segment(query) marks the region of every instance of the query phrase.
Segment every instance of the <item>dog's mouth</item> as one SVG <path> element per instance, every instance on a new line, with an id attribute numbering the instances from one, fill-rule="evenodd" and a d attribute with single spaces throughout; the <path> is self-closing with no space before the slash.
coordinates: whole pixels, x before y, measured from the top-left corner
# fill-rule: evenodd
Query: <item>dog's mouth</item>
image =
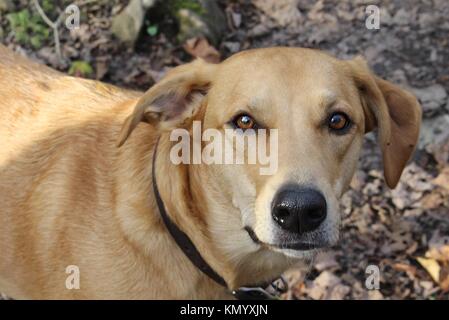
<path id="1" fill-rule="evenodd" d="M 243 228 L 248 234 L 252 241 L 257 244 L 267 248 L 278 249 L 287 249 L 301 251 L 306 251 L 319 249 L 327 247 L 328 245 L 321 243 L 314 243 L 299 241 L 291 242 L 287 242 L 276 244 L 265 243 L 259 239 L 254 231 L 251 227 L 247 226 Z"/>

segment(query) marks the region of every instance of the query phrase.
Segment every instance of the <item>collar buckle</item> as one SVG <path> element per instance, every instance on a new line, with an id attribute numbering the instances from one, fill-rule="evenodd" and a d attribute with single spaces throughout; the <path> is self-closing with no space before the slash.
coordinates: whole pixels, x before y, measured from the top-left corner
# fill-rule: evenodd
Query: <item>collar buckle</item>
<path id="1" fill-rule="evenodd" d="M 281 276 L 270 283 L 266 289 L 259 287 L 241 287 L 236 290 L 232 291 L 232 295 L 238 300 L 279 300 L 281 295 L 288 291 L 288 284 L 284 277 Z"/>

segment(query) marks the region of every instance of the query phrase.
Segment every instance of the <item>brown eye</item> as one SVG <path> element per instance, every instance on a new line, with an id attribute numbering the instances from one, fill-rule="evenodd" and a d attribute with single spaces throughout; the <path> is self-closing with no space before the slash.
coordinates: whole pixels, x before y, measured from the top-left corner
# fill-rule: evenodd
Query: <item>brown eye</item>
<path id="1" fill-rule="evenodd" d="M 240 129 L 246 130 L 247 129 L 254 129 L 256 125 L 255 121 L 254 120 L 251 116 L 244 114 L 236 117 L 233 122 L 236 127 Z"/>
<path id="2" fill-rule="evenodd" d="M 338 131 L 342 131 L 348 128 L 350 124 L 350 122 L 349 118 L 346 114 L 339 112 L 333 114 L 329 117 L 328 124 L 329 128 L 332 130 Z"/>

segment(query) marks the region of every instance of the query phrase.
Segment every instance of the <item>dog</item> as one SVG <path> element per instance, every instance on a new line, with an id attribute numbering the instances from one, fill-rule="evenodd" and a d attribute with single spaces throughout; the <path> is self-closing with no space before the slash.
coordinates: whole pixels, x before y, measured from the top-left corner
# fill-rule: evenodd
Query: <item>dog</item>
<path id="1" fill-rule="evenodd" d="M 390 188 L 395 187 L 417 144 L 421 119 L 421 106 L 412 94 L 374 75 L 361 56 L 350 60 L 340 60 L 318 50 L 281 47 L 243 51 L 218 64 L 210 64 L 200 59 L 174 68 L 160 81 L 144 93 L 122 89 L 96 81 L 71 77 L 30 61 L 0 47 L 0 247 L 0 291 L 16 299 L 230 299 L 232 291 L 242 286 L 254 285 L 272 280 L 294 265 L 305 268 L 320 249 L 336 244 L 339 234 L 340 217 L 338 201 L 347 189 L 355 170 L 365 134 L 376 129 L 383 160 L 385 181 Z M 276 129 L 278 134 L 278 168 L 273 175 L 261 175 L 258 170 L 262 164 L 174 164 L 169 157 L 174 143 L 169 132 L 181 127 L 191 134 L 194 121 L 200 121 L 203 129 L 223 130 Z M 210 273 L 200 270 L 187 249 L 180 246 L 179 232 L 190 241 L 189 248 L 197 253 Z M 222 284 L 209 276 L 212 271 L 223 280 Z"/>

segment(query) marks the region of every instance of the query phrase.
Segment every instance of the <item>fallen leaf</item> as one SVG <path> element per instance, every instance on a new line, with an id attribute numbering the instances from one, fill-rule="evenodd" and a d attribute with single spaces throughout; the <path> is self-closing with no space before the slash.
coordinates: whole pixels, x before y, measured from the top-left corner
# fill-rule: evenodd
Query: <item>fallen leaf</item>
<path id="1" fill-rule="evenodd" d="M 394 269 L 400 271 L 406 272 L 407 275 L 412 279 L 414 279 L 416 275 L 417 271 L 416 267 L 413 266 L 408 264 L 402 263 L 395 263 L 393 266 Z"/>
<path id="2" fill-rule="evenodd" d="M 350 291 L 351 290 L 350 287 L 342 284 L 337 284 L 325 298 L 327 300 L 343 300 Z"/>
<path id="3" fill-rule="evenodd" d="M 206 38 L 202 37 L 195 37 L 197 38 L 192 38 L 186 41 L 183 47 L 189 54 L 195 57 L 204 59 L 206 61 L 212 63 L 220 63 L 220 53 L 212 46 L 208 42 Z"/>
<path id="4" fill-rule="evenodd" d="M 444 203 L 444 199 L 442 195 L 439 193 L 434 192 L 426 195 L 422 198 L 420 202 L 418 202 L 419 207 L 423 208 L 424 209 L 433 209 L 437 208 Z"/>
<path id="5" fill-rule="evenodd" d="M 441 187 L 449 191 L 449 167 L 445 167 L 441 172 L 432 182 L 436 185 Z"/>
<path id="6" fill-rule="evenodd" d="M 384 299 L 384 298 L 382 294 L 379 290 L 369 290 L 368 293 L 368 299 L 371 300 L 380 300 Z"/>
<path id="7" fill-rule="evenodd" d="M 439 277 L 441 268 L 437 261 L 433 259 L 429 259 L 421 257 L 416 257 L 417 260 L 421 265 L 429 274 L 436 283 L 439 284 Z"/>
<path id="8" fill-rule="evenodd" d="M 96 60 L 96 64 L 95 68 L 96 74 L 96 79 L 99 80 L 100 80 L 105 76 L 109 69 L 109 65 L 108 62 L 107 57 L 103 56 L 105 57 L 98 57 Z"/>
<path id="9" fill-rule="evenodd" d="M 427 298 L 434 294 L 439 290 L 439 287 L 434 285 L 435 284 L 431 281 L 419 281 L 419 285 L 425 290 L 422 292 L 422 296 L 426 298 Z"/>
<path id="10" fill-rule="evenodd" d="M 299 26 L 302 19 L 302 15 L 298 8 L 298 0 L 275 0 L 277 1 L 269 0 L 254 0 L 252 3 L 259 9 L 265 13 L 269 17 L 275 21 L 278 25 L 282 27 L 295 28 Z"/>
<path id="11" fill-rule="evenodd" d="M 324 271 L 304 290 L 308 295 L 308 296 L 315 300 L 342 300 L 351 290 L 349 286 L 343 284 L 341 279 L 332 273 L 328 271 Z"/>
<path id="12" fill-rule="evenodd" d="M 321 253 L 317 256 L 316 261 L 314 265 L 315 269 L 316 269 L 321 272 L 322 271 L 328 269 L 335 268 L 333 267 L 338 267 L 339 265 L 335 258 L 335 253 L 331 252 L 323 252 L 325 253 Z"/>
<path id="13" fill-rule="evenodd" d="M 440 280 L 440 284 L 439 282 L 440 287 L 444 292 L 448 292 L 449 290 L 449 265 L 446 265 L 445 267 L 441 269 L 439 276 Z"/>

